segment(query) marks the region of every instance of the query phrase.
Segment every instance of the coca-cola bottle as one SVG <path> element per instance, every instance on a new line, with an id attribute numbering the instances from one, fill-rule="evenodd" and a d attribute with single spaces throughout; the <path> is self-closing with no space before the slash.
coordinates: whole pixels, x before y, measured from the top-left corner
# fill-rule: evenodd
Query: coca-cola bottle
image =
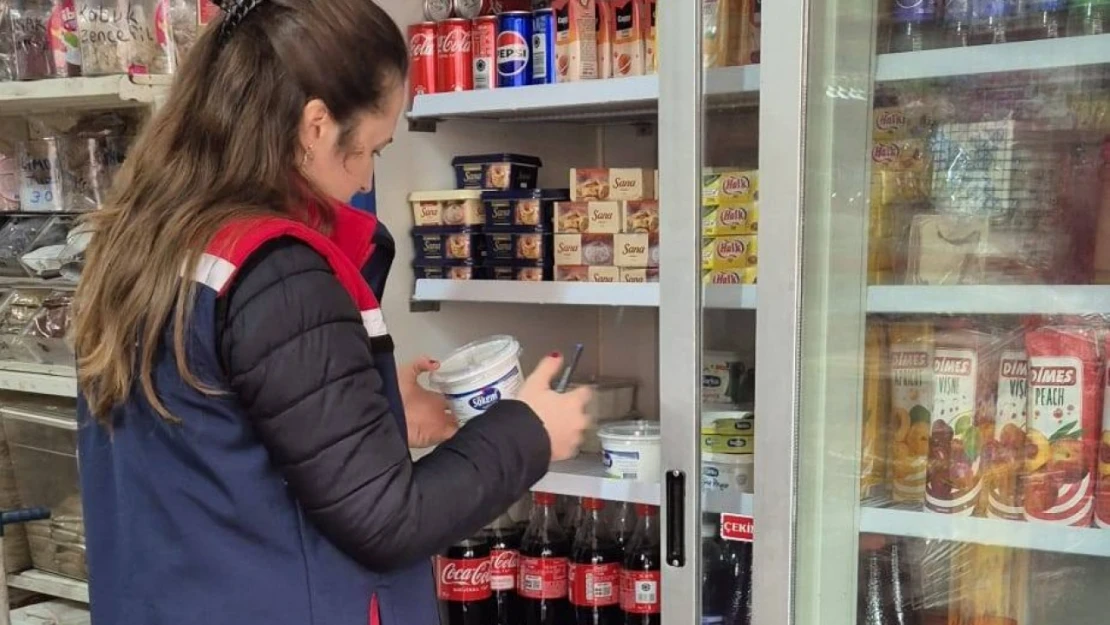
<path id="1" fill-rule="evenodd" d="M 750 518 L 737 515 L 723 514 L 720 521 L 720 533 L 724 566 L 723 581 L 724 592 L 723 621 L 724 625 L 749 625 L 751 620 L 752 578 L 752 527 Z"/>
<path id="2" fill-rule="evenodd" d="M 442 555 L 436 557 L 437 596 L 440 604 L 441 621 L 447 625 L 488 625 L 492 611 L 492 595 L 490 583 L 491 564 L 489 542 L 482 536 L 464 540 L 452 546 Z"/>
<path id="3" fill-rule="evenodd" d="M 631 539 L 636 523 L 636 517 L 633 504 L 626 502 L 622 502 L 610 508 L 613 511 L 611 516 L 610 525 L 614 538 L 623 551 Z"/>
<path id="4" fill-rule="evenodd" d="M 622 621 L 620 606 L 620 574 L 623 551 L 607 528 L 602 518 L 604 504 L 600 499 L 582 498 L 580 523 L 572 548 L 569 567 L 570 601 L 576 625 L 619 625 Z"/>
<path id="5" fill-rule="evenodd" d="M 659 625 L 661 618 L 660 610 L 661 604 L 660 569 L 661 561 L 658 529 L 657 510 L 654 506 L 638 504 L 636 510 L 638 518 L 636 528 L 626 550 L 621 572 L 621 609 L 624 615 L 624 625 Z"/>
<path id="6" fill-rule="evenodd" d="M 506 515 L 497 519 L 486 531 L 490 546 L 491 571 L 490 582 L 493 599 L 493 612 L 492 625 L 516 625 L 520 619 L 516 586 L 519 569 L 519 535 L 511 519 Z"/>
<path id="7" fill-rule="evenodd" d="M 718 537 L 718 522 L 712 515 L 703 515 L 701 527 L 702 571 L 702 606 L 703 622 L 713 618 L 722 623 L 728 596 L 731 587 L 723 549 Z"/>
<path id="8" fill-rule="evenodd" d="M 567 574 L 570 544 L 566 534 L 557 521 L 555 508 L 557 496 L 547 493 L 534 493 L 531 517 L 520 544 L 519 572 L 517 588 L 523 625 L 563 625 L 570 619 L 569 612 Z"/>

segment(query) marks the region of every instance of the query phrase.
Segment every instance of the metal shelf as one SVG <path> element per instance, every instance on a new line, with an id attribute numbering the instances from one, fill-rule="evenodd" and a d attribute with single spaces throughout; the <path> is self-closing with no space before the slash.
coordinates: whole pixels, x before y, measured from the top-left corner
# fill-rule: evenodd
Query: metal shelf
<path id="1" fill-rule="evenodd" d="M 1110 286 L 1102 285 L 977 285 L 973 286 L 872 286 L 867 289 L 867 311 L 871 313 L 927 314 L 1075 314 L 1110 313 Z"/>
<path id="2" fill-rule="evenodd" d="M 952 48 L 914 52 L 878 55 L 876 81 L 880 82 L 918 79 L 955 77 L 1004 72 L 1045 70 L 1106 63 L 1110 63 L 1110 34 L 979 46 L 967 48 Z"/>
<path id="3" fill-rule="evenodd" d="M 0 362 L 0 390 L 5 390 L 37 394 L 67 397 L 77 397 L 77 382 L 74 368 L 69 366 L 45 365 L 40 365 L 12 362 Z"/>
<path id="4" fill-rule="evenodd" d="M 863 507 L 860 518 L 860 531 L 869 533 L 1010 547 L 1031 550 L 1106 557 L 1110 556 L 1110 531 L 1092 528 L 1078 528 L 1051 524 L 1022 522 L 983 518 L 961 517 L 918 511 Z"/>
<path id="5" fill-rule="evenodd" d="M 3 115 L 62 110 L 131 107 L 147 105 L 164 96 L 167 90 L 168 77 L 138 77 L 134 80 L 124 74 L 112 76 L 64 78 L 26 81 L 0 82 L 0 111 Z"/>
<path id="6" fill-rule="evenodd" d="M 659 80 L 655 75 L 599 80 L 590 80 L 560 84 L 421 95 L 415 98 L 408 118 L 414 120 L 480 119 L 506 121 L 574 120 L 636 118 L 655 118 L 659 93 Z M 759 92 L 759 66 L 743 66 L 709 70 L 706 74 L 705 90 L 712 102 Z"/>
<path id="7" fill-rule="evenodd" d="M 28 591 L 87 604 L 89 599 L 88 583 L 43 571 L 33 569 L 17 574 L 8 575 L 8 587 Z"/>
<path id="8" fill-rule="evenodd" d="M 420 302 L 451 302 L 607 306 L 658 307 L 660 299 L 660 286 L 656 283 L 523 282 L 480 280 L 471 281 L 422 279 L 416 281 L 413 300 Z M 705 287 L 704 298 L 706 308 L 754 309 L 756 305 L 756 286 L 728 286 L 710 285 Z"/>
<path id="9" fill-rule="evenodd" d="M 584 454 L 574 459 L 553 464 L 547 475 L 533 486 L 532 490 L 569 496 L 598 498 L 607 500 L 660 505 L 661 489 L 659 482 L 645 482 L 611 478 L 606 475 L 600 456 L 589 454 Z"/>

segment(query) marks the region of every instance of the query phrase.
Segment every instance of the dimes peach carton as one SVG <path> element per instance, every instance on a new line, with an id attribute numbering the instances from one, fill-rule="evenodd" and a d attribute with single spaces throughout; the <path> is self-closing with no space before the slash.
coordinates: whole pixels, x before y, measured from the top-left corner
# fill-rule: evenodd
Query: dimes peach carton
<path id="1" fill-rule="evenodd" d="M 556 69 L 559 83 L 598 78 L 597 47 L 597 11 L 596 0 L 553 0 L 550 7 L 555 11 L 556 23 Z"/>
<path id="2" fill-rule="evenodd" d="M 710 239 L 703 246 L 703 270 L 730 269 L 741 269 L 758 266 L 757 237 L 744 235 L 742 236 L 723 236 Z"/>
<path id="3" fill-rule="evenodd" d="M 632 200 L 655 199 L 655 171 L 650 169 L 628 168 L 571 168 L 570 174 L 571 201 L 607 200 Z"/>
<path id="4" fill-rule="evenodd" d="M 612 71 L 614 77 L 637 76 L 645 74 L 645 48 L 644 44 L 645 26 L 644 12 L 645 6 L 643 0 L 610 0 L 612 4 L 612 14 L 614 22 L 612 43 L 613 55 Z"/>

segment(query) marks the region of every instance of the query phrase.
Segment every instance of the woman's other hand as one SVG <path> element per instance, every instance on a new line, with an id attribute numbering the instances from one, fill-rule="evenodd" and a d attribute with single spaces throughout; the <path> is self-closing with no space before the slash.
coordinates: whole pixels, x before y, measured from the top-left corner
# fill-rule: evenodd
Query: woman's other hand
<path id="1" fill-rule="evenodd" d="M 429 390 L 420 385 L 418 378 L 422 373 L 435 371 L 440 367 L 439 362 L 428 357 L 423 356 L 402 368 L 398 376 L 398 383 L 406 417 L 408 446 L 417 450 L 437 445 L 451 438 L 459 428 L 457 418 L 448 410 L 445 398 L 440 394 Z"/>
<path id="2" fill-rule="evenodd" d="M 583 432 L 590 424 L 591 418 L 585 413 L 585 408 L 590 399 L 592 391 L 585 386 L 566 393 L 558 393 L 552 390 L 552 383 L 560 372 L 563 359 L 560 354 L 556 353 L 542 359 L 533 372 L 525 381 L 517 396 L 518 400 L 527 404 L 537 415 L 545 427 L 550 439 L 553 462 L 567 459 L 574 456 L 583 439 Z"/>

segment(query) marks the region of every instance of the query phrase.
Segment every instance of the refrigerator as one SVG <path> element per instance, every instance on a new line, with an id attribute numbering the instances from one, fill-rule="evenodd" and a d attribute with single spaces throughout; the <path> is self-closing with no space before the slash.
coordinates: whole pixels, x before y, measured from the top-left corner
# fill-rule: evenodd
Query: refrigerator
<path id="1" fill-rule="evenodd" d="M 526 370 L 543 354 L 585 344 L 578 375 L 636 379 L 635 412 L 660 423 L 662 446 L 658 473 L 635 481 L 609 477 L 596 454 L 555 465 L 535 490 L 660 506 L 662 531 L 661 612 L 664 625 L 726 622 L 719 596 L 710 590 L 720 546 L 749 545 L 751 588 L 728 595 L 750 605 L 750 622 L 760 625 L 940 624 L 1008 625 L 1097 624 L 1107 622 L 1099 596 L 1110 580 L 1110 532 L 1110 443 L 1102 453 L 1110 314 L 1110 38 L 1100 30 L 1109 6 L 1096 2 L 887 0 L 659 1 L 657 11 L 658 71 L 624 78 L 418 96 L 376 170 L 377 215 L 394 231 L 399 250 L 383 306 L 401 359 L 433 355 L 489 334 L 511 334 L 521 342 Z M 454 188 L 454 156 L 505 152 L 539 156 L 541 188 L 572 186 L 571 168 L 621 167 L 659 169 L 658 282 L 522 282 L 413 279 L 410 192 Z M 424 20 L 418 2 L 382 0 L 402 26 Z M 751 482 L 721 486 L 720 474 L 754 462 Z M 732 388 L 722 396 L 710 382 L 716 370 Z M 745 432 L 727 432 L 731 419 L 748 419 Z"/>

